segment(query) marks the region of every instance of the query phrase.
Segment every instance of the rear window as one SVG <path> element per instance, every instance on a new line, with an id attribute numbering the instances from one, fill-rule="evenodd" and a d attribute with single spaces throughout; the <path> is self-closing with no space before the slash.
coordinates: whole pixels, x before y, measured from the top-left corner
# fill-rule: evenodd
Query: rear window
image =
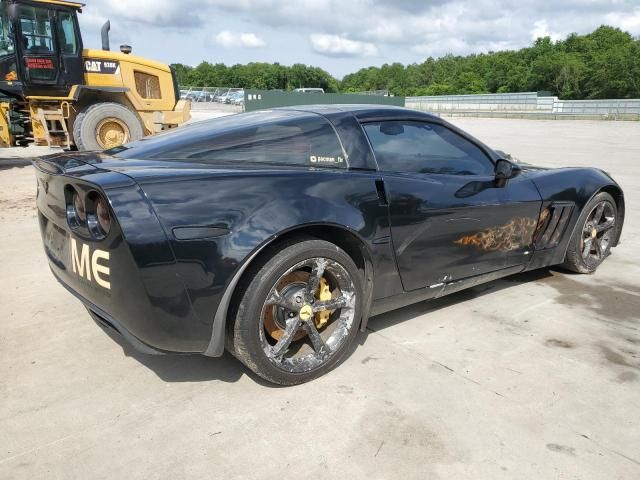
<path id="1" fill-rule="evenodd" d="M 236 115 L 190 125 L 169 133 L 146 139 L 106 152 L 121 158 L 130 158 L 217 164 L 224 163 L 257 163 L 279 165 L 290 165 L 346 168 L 345 155 L 334 130 L 327 120 L 318 115 L 299 112 L 273 111 Z"/>

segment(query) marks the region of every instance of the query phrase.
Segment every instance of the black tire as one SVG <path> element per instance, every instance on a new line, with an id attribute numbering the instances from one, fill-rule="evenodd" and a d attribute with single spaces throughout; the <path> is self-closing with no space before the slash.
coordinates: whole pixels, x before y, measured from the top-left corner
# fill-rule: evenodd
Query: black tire
<path id="1" fill-rule="evenodd" d="M 599 265 L 609 256 L 611 247 L 616 241 L 618 218 L 618 213 L 615 201 L 612 196 L 605 192 L 601 192 L 593 197 L 584 208 L 577 222 L 567 250 L 563 267 L 575 272 L 587 274 L 595 272 Z"/>
<path id="2" fill-rule="evenodd" d="M 321 240 L 304 238 L 290 241 L 269 252 L 264 261 L 254 267 L 241 289 L 235 307 L 232 311 L 227 330 L 227 349 L 239 360 L 259 376 L 270 382 L 281 385 L 296 385 L 316 378 L 332 370 L 342 359 L 357 335 L 361 318 L 362 275 L 349 255 L 334 244 Z M 316 277 L 326 285 L 340 281 L 341 288 L 334 288 L 332 295 L 351 306 L 333 310 L 327 325 L 317 326 L 317 313 L 307 314 L 306 321 L 302 320 L 304 308 L 325 305 L 319 297 L 309 296 L 309 292 L 317 292 L 313 282 Z M 304 288 L 293 293 L 295 297 L 287 298 L 287 306 L 293 305 L 292 310 L 269 301 L 276 295 L 283 301 L 286 297 L 285 290 L 295 284 L 279 287 L 292 275 L 302 275 Z M 270 337 L 265 320 L 270 308 L 272 319 L 281 313 L 287 325 L 282 327 L 280 341 Z M 296 325 L 291 330 L 293 339 L 288 343 L 283 340 L 290 325 L 289 321 Z M 303 307 L 295 305 L 302 299 Z M 320 342 L 312 330 L 320 336 Z M 274 353 L 284 348 L 284 352 Z M 296 311 L 295 318 L 290 318 Z"/>
<path id="3" fill-rule="evenodd" d="M 128 108 L 120 104 L 111 102 L 99 103 L 89 106 L 78 114 L 73 125 L 73 135 L 75 144 L 80 151 L 95 150 L 104 150 L 105 145 L 101 145 L 97 138 L 99 125 L 104 121 L 108 119 L 116 119 L 126 127 L 125 138 L 124 144 L 141 139 L 144 135 L 142 124 L 136 114 Z M 108 145 L 111 147 L 120 145 Z"/>

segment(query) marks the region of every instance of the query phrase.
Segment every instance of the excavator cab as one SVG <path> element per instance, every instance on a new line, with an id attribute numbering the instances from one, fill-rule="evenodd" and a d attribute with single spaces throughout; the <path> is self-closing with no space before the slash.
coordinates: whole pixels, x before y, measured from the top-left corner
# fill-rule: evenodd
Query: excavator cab
<path id="1" fill-rule="evenodd" d="M 109 21 L 102 28 L 102 50 L 84 49 L 77 16 L 82 12 L 83 4 L 64 0 L 0 0 L 0 147 L 35 144 L 90 150 L 109 149 L 180 125 L 190 119 L 190 102 L 180 99 L 175 72 L 167 65 L 134 55 L 130 46 L 121 44 L 120 52 L 111 52 L 109 44 Z"/>
<path id="2" fill-rule="evenodd" d="M 23 96 L 32 95 L 53 95 L 66 96 L 73 85 L 83 84 L 82 41 L 77 16 L 83 5 L 64 1 L 53 1 L 45 3 L 17 0 L 0 0 L 0 89 Z"/>

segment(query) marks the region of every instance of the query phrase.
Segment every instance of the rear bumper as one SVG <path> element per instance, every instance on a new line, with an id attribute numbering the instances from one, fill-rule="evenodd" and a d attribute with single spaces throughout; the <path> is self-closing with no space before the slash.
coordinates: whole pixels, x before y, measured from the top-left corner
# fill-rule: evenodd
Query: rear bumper
<path id="1" fill-rule="evenodd" d="M 107 247 L 110 254 L 110 287 L 108 291 L 96 284 L 96 279 L 89 280 L 75 272 L 70 263 L 70 254 L 60 255 L 52 251 L 48 244 L 47 225 L 52 222 L 39 213 L 40 222 L 43 233 L 45 251 L 50 269 L 57 281 L 85 305 L 94 319 L 102 326 L 107 326 L 118 333 L 139 352 L 150 354 L 181 353 L 199 353 L 205 349 L 209 339 L 210 327 L 203 326 L 196 318 L 182 283 L 176 280 L 174 263 L 164 266 L 153 266 L 141 269 L 131 253 L 130 246 L 121 236 L 116 237 L 116 246 Z M 65 232 L 67 240 L 75 237 L 72 233 Z M 52 227 L 61 232 L 60 227 Z"/>
<path id="2" fill-rule="evenodd" d="M 61 285 L 83 303 L 93 320 L 101 327 L 117 333 L 129 343 L 134 348 L 141 353 L 152 355 L 164 355 L 173 352 L 167 352 L 153 347 L 145 343 L 126 329 L 123 324 L 82 296 L 70 287 L 51 269 L 54 276 Z"/>
<path id="3" fill-rule="evenodd" d="M 137 184 L 120 174 L 108 172 L 97 172 L 93 166 L 75 175 L 64 172 L 48 172 L 37 170 L 39 189 L 37 197 L 38 216 L 45 253 L 54 276 L 90 310 L 112 327 L 140 351 L 150 352 L 203 353 L 210 342 L 213 317 L 201 320 L 196 313 L 184 284 L 182 274 L 190 265 L 181 269 L 172 252 L 167 237 L 156 216 Z M 86 238 L 68 226 L 66 210 L 67 205 L 64 192 L 71 187 L 78 191 L 99 190 L 108 199 L 115 216 L 109 234 L 103 239 Z"/>

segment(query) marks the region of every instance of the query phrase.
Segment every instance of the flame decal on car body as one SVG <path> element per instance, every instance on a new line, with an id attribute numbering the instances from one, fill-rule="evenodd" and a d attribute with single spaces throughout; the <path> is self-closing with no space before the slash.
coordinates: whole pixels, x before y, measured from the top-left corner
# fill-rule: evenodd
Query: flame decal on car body
<path id="1" fill-rule="evenodd" d="M 486 229 L 472 235 L 463 236 L 454 242 L 455 244 L 473 246 L 485 251 L 501 251 L 505 252 L 519 249 L 532 245 L 538 233 L 549 217 L 549 210 L 546 208 L 542 210 L 538 219 L 526 217 L 514 217 L 507 224 Z"/>

